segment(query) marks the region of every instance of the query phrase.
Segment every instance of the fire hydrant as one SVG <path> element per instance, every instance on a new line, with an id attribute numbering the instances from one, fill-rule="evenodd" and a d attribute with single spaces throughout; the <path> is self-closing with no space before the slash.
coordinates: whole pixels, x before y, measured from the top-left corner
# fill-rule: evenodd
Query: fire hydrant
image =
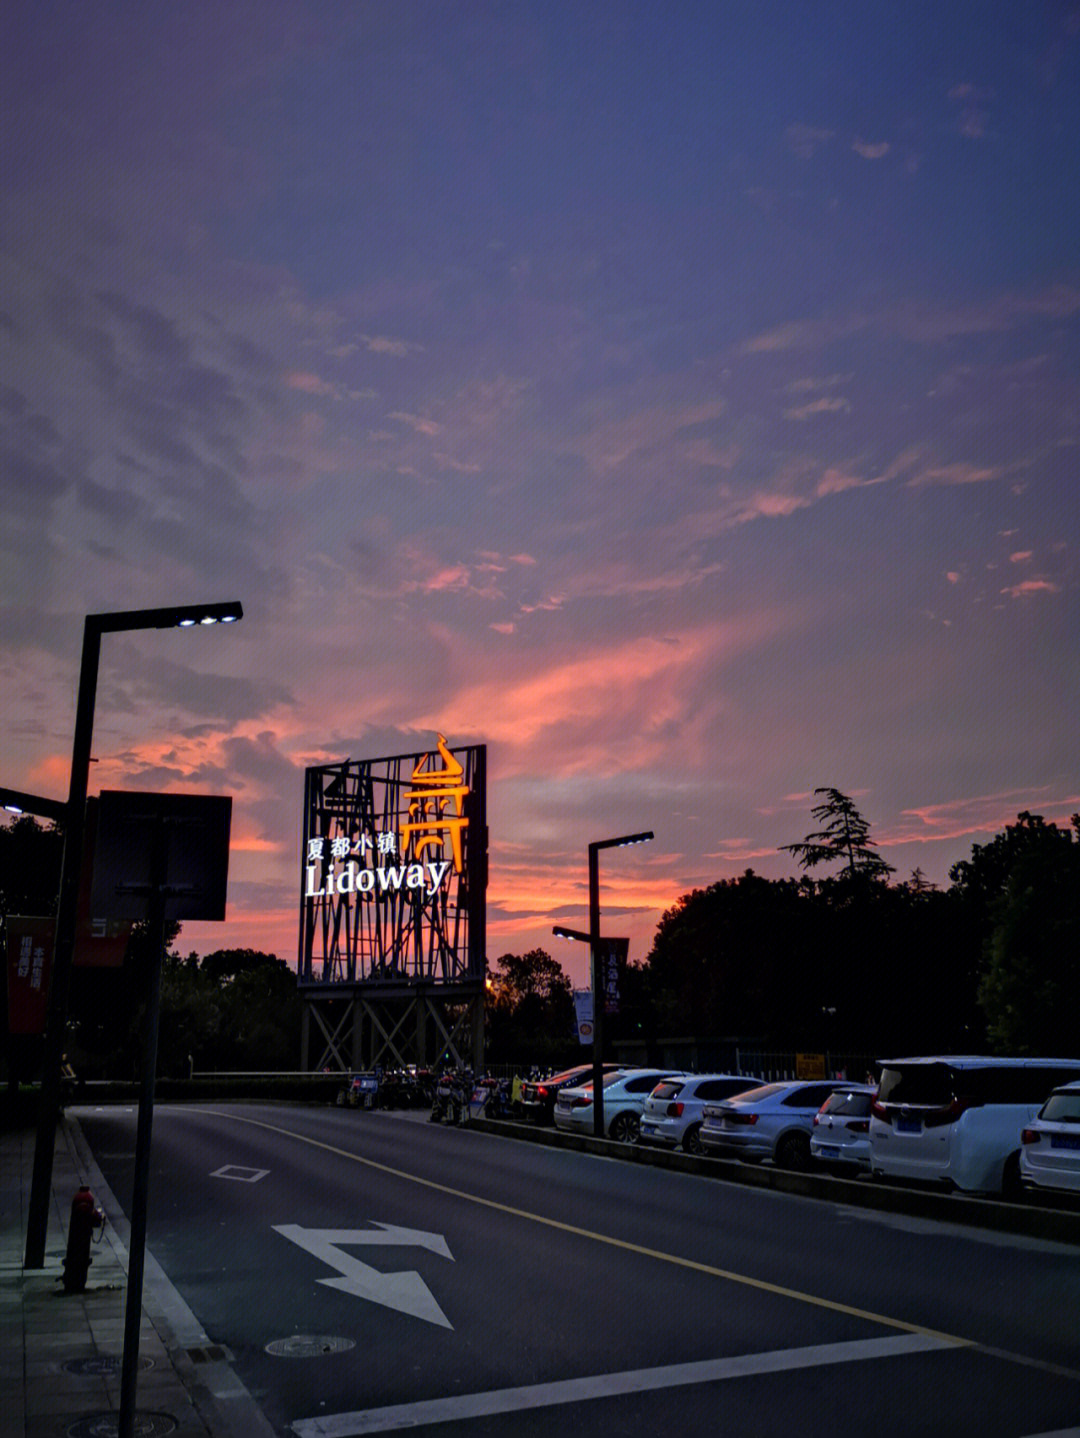
<path id="1" fill-rule="evenodd" d="M 90 1247 L 93 1232 L 102 1228 L 105 1220 L 104 1212 L 96 1206 L 94 1198 L 89 1187 L 84 1185 L 80 1187 L 72 1201 L 67 1249 L 64 1261 L 63 1286 L 68 1293 L 85 1291 L 88 1269 L 91 1262 Z"/>

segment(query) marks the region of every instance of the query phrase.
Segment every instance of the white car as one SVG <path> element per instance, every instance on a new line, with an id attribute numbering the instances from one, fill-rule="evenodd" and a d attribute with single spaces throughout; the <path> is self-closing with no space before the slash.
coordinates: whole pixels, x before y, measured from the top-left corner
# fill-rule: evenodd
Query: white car
<path id="1" fill-rule="evenodd" d="M 1038 1114 L 1022 1131 L 1019 1164 L 1020 1181 L 1025 1189 L 1050 1189 L 1080 1194 L 1080 1081 L 1056 1088 L 1043 1105 Z"/>
<path id="2" fill-rule="evenodd" d="M 872 1102 L 877 1091 L 873 1084 L 846 1084 L 837 1089 L 828 1097 L 815 1117 L 810 1138 L 811 1158 L 846 1172 L 870 1172 L 872 1167 L 869 1131 Z"/>
<path id="3" fill-rule="evenodd" d="M 648 1096 L 660 1081 L 672 1076 L 672 1070 L 646 1068 L 620 1070 L 605 1077 L 603 1088 L 603 1109 L 605 1136 L 621 1141 L 635 1142 L 638 1137 L 641 1114 Z M 592 1136 L 594 1128 L 593 1098 L 592 1083 L 559 1091 L 554 1112 L 555 1127 L 563 1132 Z"/>
<path id="4" fill-rule="evenodd" d="M 762 1081 L 758 1077 L 724 1074 L 676 1076 L 660 1081 L 647 1099 L 641 1117 L 639 1138 L 641 1142 L 671 1148 L 681 1145 L 685 1152 L 699 1154 L 705 1152 L 699 1136 L 705 1102 L 723 1100 L 760 1085 Z"/>

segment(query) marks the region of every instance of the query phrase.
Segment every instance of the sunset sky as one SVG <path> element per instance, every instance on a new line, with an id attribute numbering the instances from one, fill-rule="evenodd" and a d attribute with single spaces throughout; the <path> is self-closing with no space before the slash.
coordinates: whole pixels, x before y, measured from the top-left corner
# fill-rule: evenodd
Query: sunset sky
<path id="1" fill-rule="evenodd" d="M 853 794 L 900 880 L 918 865 L 932 881 L 1026 808 L 1061 822 L 1080 806 L 1080 501 L 1080 5 L 1068 3 L 770 3 L 355 0 L 61 4 L 9 6 L 0 43 L 1 783 L 66 798 L 83 616 L 88 612 L 239 598 L 246 616 L 236 628 L 105 637 L 91 788 L 173 789 L 235 796 L 228 921 L 184 926 L 182 952 L 243 944 L 295 959 L 304 767 L 478 741 L 489 745 L 489 957 L 543 945 L 580 981 L 584 954 L 551 938 L 551 924 L 584 922 L 588 841 L 651 827 L 655 842 L 602 858 L 603 925 L 644 958 L 660 915 L 680 894 L 752 867 L 771 878 L 799 872 L 779 847 L 808 833 L 815 785 Z"/>

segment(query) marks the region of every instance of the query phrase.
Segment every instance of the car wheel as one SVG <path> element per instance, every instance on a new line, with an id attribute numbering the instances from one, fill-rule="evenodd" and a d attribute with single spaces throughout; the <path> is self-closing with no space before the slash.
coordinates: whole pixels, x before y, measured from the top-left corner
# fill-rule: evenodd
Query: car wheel
<path id="1" fill-rule="evenodd" d="M 685 1152 L 696 1155 L 703 1155 L 705 1151 L 700 1135 L 701 1124 L 694 1124 L 689 1127 L 685 1133 L 682 1142 L 682 1147 Z"/>
<path id="2" fill-rule="evenodd" d="M 776 1147 L 774 1161 L 778 1167 L 799 1171 L 804 1171 L 809 1168 L 811 1159 L 809 1138 L 805 1134 L 789 1133 L 780 1140 Z"/>
<path id="3" fill-rule="evenodd" d="M 637 1115 L 629 1112 L 624 1112 L 616 1115 L 611 1124 L 609 1131 L 609 1136 L 616 1141 L 634 1143 L 639 1138 L 639 1120 Z"/>
<path id="4" fill-rule="evenodd" d="M 1023 1200 L 1026 1196 L 1021 1180 L 1018 1153 L 1013 1153 L 1006 1159 L 1003 1170 L 1002 1183 L 1002 1196 L 1006 1201 L 1015 1202 Z"/>

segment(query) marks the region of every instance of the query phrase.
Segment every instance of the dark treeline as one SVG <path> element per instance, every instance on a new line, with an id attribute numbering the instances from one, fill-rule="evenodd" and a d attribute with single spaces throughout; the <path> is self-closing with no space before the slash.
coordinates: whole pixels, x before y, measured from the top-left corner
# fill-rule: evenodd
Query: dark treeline
<path id="1" fill-rule="evenodd" d="M 650 954 L 633 977 L 638 1006 L 632 1022 L 648 1036 L 716 1035 L 759 1039 L 767 1047 L 915 1053 L 962 1051 L 1079 1056 L 1080 1036 L 1075 1020 L 1080 992 L 1080 815 L 1066 829 L 1027 813 L 950 870 L 950 885 L 942 890 L 926 883 L 918 869 L 907 882 L 892 883 L 863 828 L 861 841 L 835 821 L 844 796 L 831 789 L 815 814 L 832 809 L 833 825 L 790 848 L 806 868 L 837 860 L 842 868 L 833 877 L 767 880 L 751 871 L 683 896 L 661 919 Z"/>
<path id="2" fill-rule="evenodd" d="M 865 821 L 847 796 L 827 788 L 813 812 L 821 828 L 786 847 L 805 871 L 800 878 L 769 880 L 751 871 L 683 895 L 661 918 L 649 955 L 623 974 L 620 1012 L 608 1025 L 611 1039 L 728 1038 L 769 1048 L 865 1053 L 966 1051 L 1080 1057 L 1080 814 L 1063 828 L 1027 812 L 951 869 L 947 888 L 928 884 L 918 869 L 901 883 L 877 853 Z M 237 948 L 203 956 L 167 953 L 163 978 L 159 1050 L 161 1074 L 180 1076 L 194 1070 L 277 1070 L 298 1068 L 301 1003 L 292 967 L 272 954 Z M 503 954 L 490 970 L 486 1030 L 489 1061 L 548 1064 L 576 1057 L 571 986 L 560 964 L 539 948 L 523 955 Z M 146 935 L 136 929 L 120 970 L 76 969 L 72 976 L 68 1049 L 75 1070 L 89 1077 L 132 1077 L 138 1070 L 149 958 Z M 0 830 L 0 913 L 54 913 L 62 842 L 55 830 L 21 818 Z M 30 1076 L 36 1068 L 39 1040 L 12 1040 L 3 1024 L 9 1077 Z"/>

